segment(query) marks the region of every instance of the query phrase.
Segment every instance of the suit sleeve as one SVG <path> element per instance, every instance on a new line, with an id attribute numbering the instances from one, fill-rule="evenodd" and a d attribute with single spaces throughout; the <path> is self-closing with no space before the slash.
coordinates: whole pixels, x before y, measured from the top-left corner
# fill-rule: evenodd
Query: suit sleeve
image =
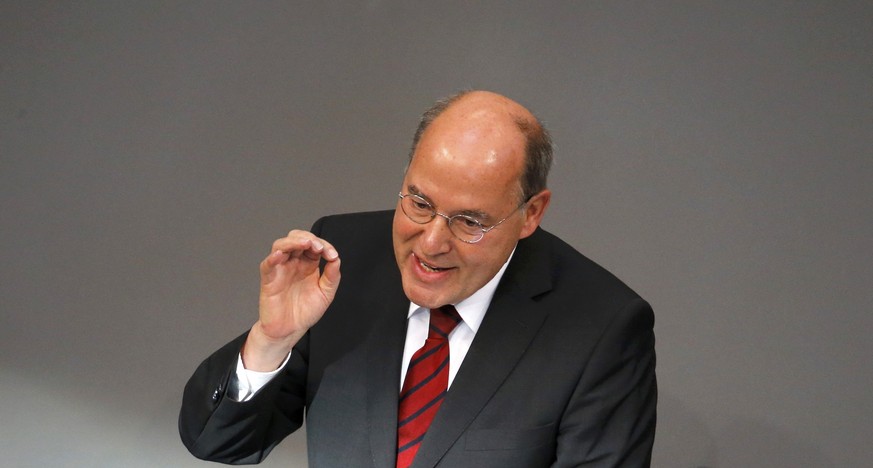
<path id="1" fill-rule="evenodd" d="M 305 396 L 305 350 L 308 337 L 300 341 L 284 370 L 247 402 L 234 401 L 228 391 L 228 384 L 235 369 L 238 354 L 247 334 L 243 334 L 217 351 L 201 363 L 186 385 L 179 417 L 179 431 L 183 443 L 194 456 L 205 460 L 233 464 L 249 464 L 261 462 L 279 442 L 302 425 Z"/>
<path id="2" fill-rule="evenodd" d="M 655 432 L 657 392 L 655 373 L 655 356 L 653 327 L 654 317 L 650 305 L 637 297 L 617 314 L 605 329 L 579 381 L 560 423 L 557 440 L 556 460 L 552 467 L 649 467 Z"/>
<path id="3" fill-rule="evenodd" d="M 186 385 L 179 417 L 179 433 L 184 444 L 193 455 L 200 459 L 231 464 L 252 464 L 261 462 L 279 442 L 302 425 L 306 401 L 309 337 L 308 333 L 295 345 L 288 362 L 279 374 L 268 383 L 249 400 L 242 402 L 235 401 L 228 392 L 228 386 L 235 371 L 239 353 L 247 336 L 247 332 L 223 347 L 201 363 Z M 315 222 L 311 230 L 315 235 L 320 235 L 324 219 Z"/>

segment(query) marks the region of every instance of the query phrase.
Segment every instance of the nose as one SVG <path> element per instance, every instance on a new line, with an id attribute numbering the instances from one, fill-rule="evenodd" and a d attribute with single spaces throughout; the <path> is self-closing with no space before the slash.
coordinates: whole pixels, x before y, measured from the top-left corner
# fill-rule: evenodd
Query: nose
<path id="1" fill-rule="evenodd" d="M 449 218 L 438 212 L 437 215 L 430 223 L 423 225 L 423 232 L 421 238 L 421 245 L 422 253 L 429 256 L 437 255 L 448 252 L 451 248 L 451 243 L 454 238 L 449 226 Z"/>

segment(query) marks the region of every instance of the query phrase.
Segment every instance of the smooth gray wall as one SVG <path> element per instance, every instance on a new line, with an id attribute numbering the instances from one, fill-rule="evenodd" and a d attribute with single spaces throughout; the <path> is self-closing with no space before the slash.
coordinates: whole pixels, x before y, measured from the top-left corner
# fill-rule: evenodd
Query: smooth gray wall
<path id="1" fill-rule="evenodd" d="M 551 184 L 555 199 L 543 225 L 619 275 L 653 304 L 657 315 L 660 421 L 654 457 L 656 467 L 863 467 L 873 460 L 871 266 L 873 178 L 873 7 L 870 2 L 222 2 L 0 2 L 0 378 L 0 452 L 3 466 L 207 467 L 189 456 L 178 440 L 175 423 L 183 385 L 200 360 L 256 320 L 257 265 L 274 239 L 327 213 L 392 208 L 417 117 L 435 98 L 469 86 L 506 93 L 532 108 L 551 128 L 559 151 Z M 293 435 L 273 454 L 266 466 L 306 466 L 303 434 Z"/>

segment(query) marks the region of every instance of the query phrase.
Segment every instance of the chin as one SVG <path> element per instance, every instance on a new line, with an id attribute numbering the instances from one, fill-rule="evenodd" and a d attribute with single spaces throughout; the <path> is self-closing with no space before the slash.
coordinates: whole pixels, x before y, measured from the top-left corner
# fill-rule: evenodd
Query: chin
<path id="1" fill-rule="evenodd" d="M 453 301 L 446 299 L 444 294 L 437 292 L 428 290 L 417 285 L 404 285 L 404 291 L 408 299 L 412 302 L 420 306 L 431 309 L 440 307 L 444 305 L 453 303 Z"/>

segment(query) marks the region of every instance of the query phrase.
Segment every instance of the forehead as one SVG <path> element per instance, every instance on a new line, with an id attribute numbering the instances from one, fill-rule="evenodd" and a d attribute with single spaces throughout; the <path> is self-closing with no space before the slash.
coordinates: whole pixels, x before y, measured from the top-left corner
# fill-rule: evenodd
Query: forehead
<path id="1" fill-rule="evenodd" d="M 427 128 L 418 144 L 404 180 L 404 188 L 412 185 L 435 202 L 443 204 L 446 198 L 469 207 L 472 202 L 484 206 L 491 205 L 500 206 L 518 196 L 524 163 L 525 138 L 509 114 L 482 109 L 456 111 L 451 107 Z"/>
<path id="2" fill-rule="evenodd" d="M 481 170 L 459 163 L 451 158 L 436 158 L 425 155 L 419 155 L 414 158 L 404 179 L 404 191 L 422 196 L 439 209 L 453 213 L 462 213 L 487 218 L 498 215 L 517 200 L 520 187 L 515 171 L 504 168 L 493 168 L 493 170 Z"/>

